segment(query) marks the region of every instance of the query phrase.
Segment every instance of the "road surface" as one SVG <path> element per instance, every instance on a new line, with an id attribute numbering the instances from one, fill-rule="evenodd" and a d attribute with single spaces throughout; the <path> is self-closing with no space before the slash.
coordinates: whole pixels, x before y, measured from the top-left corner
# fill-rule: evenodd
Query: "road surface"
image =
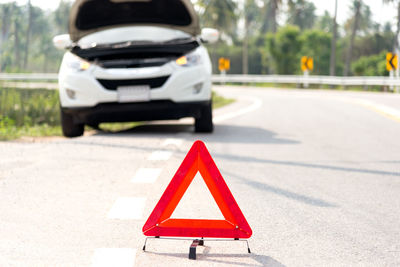
<path id="1" fill-rule="evenodd" d="M 237 87 L 217 87 L 218 93 L 237 99 L 236 103 L 215 111 L 216 130 L 214 134 L 194 134 L 190 121 L 170 122 L 146 124 L 125 132 L 115 133 L 96 132 L 78 139 L 51 138 L 0 143 L 0 266 L 235 266 L 400 266 L 400 96 L 388 94 L 295 90 L 283 90 Z M 140 230 L 194 141 L 199 139 L 204 141 L 253 230 L 253 236 L 249 242 L 253 254 L 247 254 L 246 242 L 206 242 L 204 248 L 199 248 L 197 261 L 187 260 L 190 241 L 148 240 L 146 253 L 141 250 L 145 239 Z M 222 218 L 201 177 L 197 176 L 172 217 L 179 218 Z"/>

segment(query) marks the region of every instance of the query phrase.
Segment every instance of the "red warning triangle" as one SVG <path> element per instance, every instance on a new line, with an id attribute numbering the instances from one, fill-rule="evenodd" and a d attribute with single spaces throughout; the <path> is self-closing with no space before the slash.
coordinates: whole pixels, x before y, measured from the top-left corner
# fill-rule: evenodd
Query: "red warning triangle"
<path id="1" fill-rule="evenodd" d="M 242 238 L 246 239 L 251 237 L 252 233 L 251 229 L 213 160 L 204 143 L 200 141 L 196 141 L 192 147 L 156 206 L 147 221 L 143 227 L 143 233 L 147 236 L 174 237 L 194 237 L 217 238 Z M 183 219 L 172 219 L 170 218 L 198 171 L 200 173 L 223 215 L 226 220 Z"/>

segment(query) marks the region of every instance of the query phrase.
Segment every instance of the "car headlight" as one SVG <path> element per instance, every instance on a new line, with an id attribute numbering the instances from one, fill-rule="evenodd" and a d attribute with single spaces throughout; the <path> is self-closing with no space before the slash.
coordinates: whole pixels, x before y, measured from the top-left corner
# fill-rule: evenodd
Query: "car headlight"
<path id="1" fill-rule="evenodd" d="M 76 56 L 71 54 L 70 56 L 65 59 L 65 65 L 69 68 L 78 71 L 84 71 L 90 68 L 91 64 L 89 62 L 82 59 Z"/>
<path id="2" fill-rule="evenodd" d="M 193 52 L 181 57 L 176 60 L 176 64 L 180 66 L 186 67 L 193 66 L 201 64 L 202 60 L 201 59 L 201 55 L 196 51 L 197 52 Z"/>

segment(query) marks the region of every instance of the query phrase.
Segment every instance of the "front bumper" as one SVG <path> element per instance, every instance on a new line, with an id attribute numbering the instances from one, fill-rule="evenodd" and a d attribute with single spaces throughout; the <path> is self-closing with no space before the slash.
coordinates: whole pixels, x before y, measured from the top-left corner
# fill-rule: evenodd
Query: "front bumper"
<path id="1" fill-rule="evenodd" d="M 200 118 L 202 111 L 212 103 L 209 101 L 175 103 L 171 101 L 150 101 L 152 102 L 136 103 L 109 103 L 99 104 L 94 107 L 88 108 L 62 108 L 65 113 L 72 115 L 76 124 L 97 124 L 107 122 L 123 122 L 142 121 L 165 120 L 176 120 L 187 117 Z"/>
<path id="2" fill-rule="evenodd" d="M 80 71 L 72 70 L 67 64 L 72 56 L 70 53 L 66 53 L 60 70 L 59 81 L 61 107 L 66 108 L 93 107 L 97 105 L 105 103 L 114 103 L 118 101 L 118 95 L 117 88 L 121 86 L 138 85 L 149 85 L 151 89 L 150 94 L 150 100 L 154 101 L 165 100 L 169 100 L 177 103 L 207 101 L 211 99 L 211 66 L 208 55 L 204 47 L 198 47 L 200 53 L 204 63 L 194 66 L 179 66 L 174 62 L 170 62 L 162 66 L 154 67 L 106 69 L 94 64 L 89 67 L 86 71 Z M 73 97 L 69 97 L 68 91 L 73 93 Z"/>

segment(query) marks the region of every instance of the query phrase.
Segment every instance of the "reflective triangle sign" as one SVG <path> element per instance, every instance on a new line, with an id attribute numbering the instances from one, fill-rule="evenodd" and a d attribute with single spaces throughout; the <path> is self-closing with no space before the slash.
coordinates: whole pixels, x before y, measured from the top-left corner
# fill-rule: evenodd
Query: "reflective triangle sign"
<path id="1" fill-rule="evenodd" d="M 251 237 L 252 231 L 244 216 L 224 180 L 213 160 L 204 143 L 200 141 L 196 141 L 192 147 L 167 188 L 142 229 L 145 236 L 172 237 L 193 237 L 216 238 L 237 238 L 246 239 Z M 170 218 L 178 204 L 193 180 L 198 171 L 200 173 L 215 200 L 225 220 L 186 219 L 172 219 Z"/>

